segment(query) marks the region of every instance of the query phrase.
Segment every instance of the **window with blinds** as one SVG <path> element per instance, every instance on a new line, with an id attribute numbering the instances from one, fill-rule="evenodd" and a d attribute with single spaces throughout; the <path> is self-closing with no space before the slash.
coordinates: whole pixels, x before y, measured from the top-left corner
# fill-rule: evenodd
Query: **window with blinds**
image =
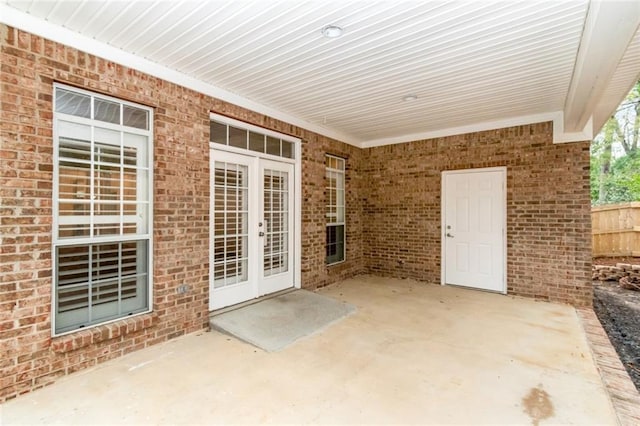
<path id="1" fill-rule="evenodd" d="M 55 257 L 54 322 L 54 334 L 59 334 L 150 310 L 150 295 L 151 271 L 150 262 L 152 170 L 152 110 L 146 107 L 56 84 L 54 96 L 54 153 L 55 157 L 54 178 L 54 253 Z"/>
<path id="2" fill-rule="evenodd" d="M 326 155 L 325 160 L 326 176 L 325 181 L 326 207 L 325 211 L 326 223 L 326 264 L 332 264 L 341 262 L 345 260 L 345 160 L 341 158 L 328 155 Z"/>

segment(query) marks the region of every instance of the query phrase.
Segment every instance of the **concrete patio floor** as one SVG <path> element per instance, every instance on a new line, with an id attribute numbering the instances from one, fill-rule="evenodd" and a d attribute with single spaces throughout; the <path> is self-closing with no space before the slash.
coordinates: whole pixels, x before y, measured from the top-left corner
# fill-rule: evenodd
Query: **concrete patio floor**
<path id="1" fill-rule="evenodd" d="M 597 370 L 576 312 L 572 307 L 450 287 L 423 284 L 412 281 L 361 276 L 324 289 L 320 293 L 355 305 L 358 311 L 320 333 L 305 338 L 279 352 L 267 353 L 217 332 L 204 332 L 169 341 L 62 379 L 48 387 L 7 402 L 0 407 L 2 424 L 141 424 L 281 423 L 366 424 L 378 423 L 410 424 L 616 424 L 616 417 Z"/>

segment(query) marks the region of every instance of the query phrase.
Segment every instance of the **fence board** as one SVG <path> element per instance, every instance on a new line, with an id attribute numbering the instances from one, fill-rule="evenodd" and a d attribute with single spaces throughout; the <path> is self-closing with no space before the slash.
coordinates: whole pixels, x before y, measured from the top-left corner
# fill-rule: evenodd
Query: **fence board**
<path id="1" fill-rule="evenodd" d="M 592 207 L 592 225 L 593 257 L 616 256 L 640 256 L 640 202 L 633 202 Z"/>

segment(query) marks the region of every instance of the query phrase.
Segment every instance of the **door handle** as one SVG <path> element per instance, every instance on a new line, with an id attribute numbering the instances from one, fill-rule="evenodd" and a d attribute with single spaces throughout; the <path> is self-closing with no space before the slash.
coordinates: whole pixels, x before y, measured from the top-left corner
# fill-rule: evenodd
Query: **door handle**
<path id="1" fill-rule="evenodd" d="M 447 232 L 446 235 L 446 237 L 451 238 L 455 237 L 450 233 Z"/>
<path id="2" fill-rule="evenodd" d="M 267 247 L 269 244 L 268 245 L 268 240 L 265 236 L 265 233 L 268 229 L 268 221 L 266 220 L 264 220 L 264 232 L 261 231 L 259 235 L 263 237 L 265 237 L 263 243 L 263 247 Z"/>

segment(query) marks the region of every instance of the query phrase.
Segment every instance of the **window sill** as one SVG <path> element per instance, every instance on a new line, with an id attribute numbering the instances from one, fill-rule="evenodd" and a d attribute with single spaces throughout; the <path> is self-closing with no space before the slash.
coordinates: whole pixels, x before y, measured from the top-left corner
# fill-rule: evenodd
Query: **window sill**
<path id="1" fill-rule="evenodd" d="M 52 338 L 51 348 L 54 353 L 65 353 L 73 351 L 95 344 L 149 328 L 153 327 L 157 322 L 158 316 L 152 312 L 124 319 L 78 331 L 67 335 Z"/>

